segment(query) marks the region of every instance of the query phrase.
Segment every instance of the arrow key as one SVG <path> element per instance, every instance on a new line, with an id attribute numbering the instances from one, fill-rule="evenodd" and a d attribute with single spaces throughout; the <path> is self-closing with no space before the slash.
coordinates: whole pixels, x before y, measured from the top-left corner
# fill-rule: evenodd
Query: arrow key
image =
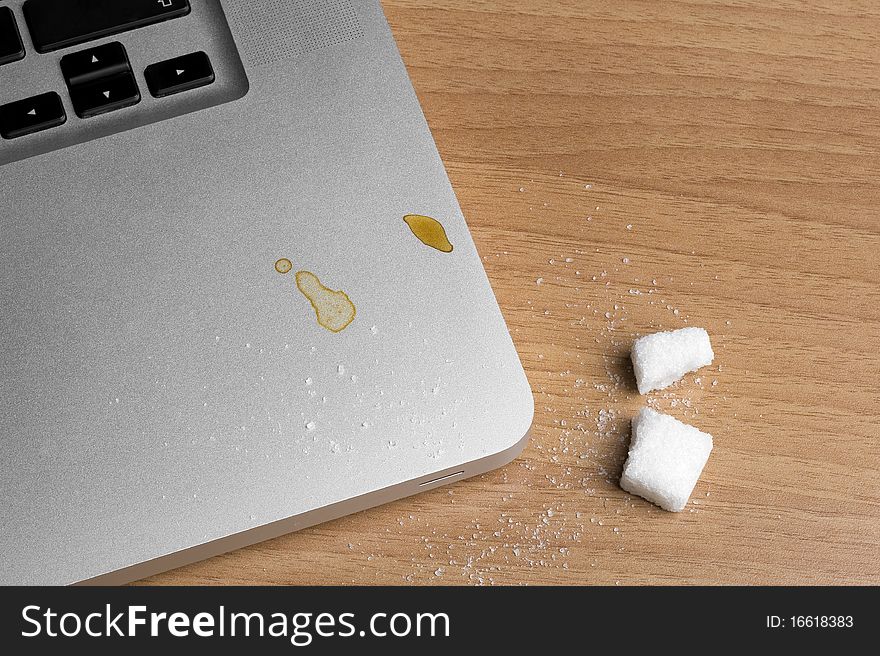
<path id="1" fill-rule="evenodd" d="M 133 75 L 129 72 L 125 72 L 92 81 L 85 84 L 80 84 L 70 88 L 71 99 L 77 115 L 81 118 L 89 118 L 136 104 L 141 100 L 140 93 Z"/>
<path id="2" fill-rule="evenodd" d="M 13 139 L 61 125 L 66 122 L 66 114 L 60 97 L 57 93 L 51 92 L 0 106 L 0 135 L 5 139 Z"/>
<path id="3" fill-rule="evenodd" d="M 112 42 L 100 46 L 66 55 L 60 59 L 61 70 L 69 87 L 73 87 L 93 81 L 99 78 L 107 77 L 129 71 L 131 67 L 125 50 L 122 44 L 118 42 Z"/>
<path id="4" fill-rule="evenodd" d="M 211 84 L 215 81 L 215 75 L 210 60 L 205 52 L 196 52 L 148 66 L 145 71 L 145 77 L 151 93 L 154 97 L 159 98 L 190 90 Z"/>

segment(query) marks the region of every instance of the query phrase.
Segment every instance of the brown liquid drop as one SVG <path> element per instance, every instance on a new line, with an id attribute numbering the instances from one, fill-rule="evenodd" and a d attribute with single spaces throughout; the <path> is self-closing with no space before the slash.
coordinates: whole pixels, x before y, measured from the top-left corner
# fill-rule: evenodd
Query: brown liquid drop
<path id="1" fill-rule="evenodd" d="M 316 314 L 319 325 L 335 333 L 341 332 L 354 321 L 356 314 L 356 308 L 347 295 L 341 291 L 335 291 L 325 287 L 314 273 L 306 271 L 299 271 L 296 275 L 296 281 L 298 289 L 310 302 Z"/>
<path id="2" fill-rule="evenodd" d="M 293 267 L 292 263 L 289 259 L 285 258 L 280 258 L 275 264 L 275 269 L 278 273 L 283 274 L 287 274 L 291 271 Z"/>
<path id="3" fill-rule="evenodd" d="M 453 251 L 453 246 L 450 242 L 443 226 L 439 221 L 430 217 L 419 215 L 407 215 L 403 218 L 415 236 L 426 245 L 444 253 L 449 253 Z"/>

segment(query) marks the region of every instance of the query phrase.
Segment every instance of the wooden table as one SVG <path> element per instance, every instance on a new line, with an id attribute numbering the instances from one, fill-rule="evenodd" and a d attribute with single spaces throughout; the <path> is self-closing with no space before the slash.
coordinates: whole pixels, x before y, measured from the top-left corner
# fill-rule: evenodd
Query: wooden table
<path id="1" fill-rule="evenodd" d="M 607 2 L 595 0 L 385 0 L 384 4 L 533 386 L 538 410 L 531 444 L 520 459 L 500 471 L 156 577 L 148 583 L 449 584 L 665 584 L 880 583 L 880 279 L 880 7 L 870 2 L 772 0 Z M 716 446 L 686 512 L 672 515 L 625 493 L 616 485 L 629 441 L 629 419 L 647 400 L 635 392 L 627 353 L 635 334 L 689 325 L 706 326 L 716 347 L 716 364 L 647 402 L 714 434 Z"/>

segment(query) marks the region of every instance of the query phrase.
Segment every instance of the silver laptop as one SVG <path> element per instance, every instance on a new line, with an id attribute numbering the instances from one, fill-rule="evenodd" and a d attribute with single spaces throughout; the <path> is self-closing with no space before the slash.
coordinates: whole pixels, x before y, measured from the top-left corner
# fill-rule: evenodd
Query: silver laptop
<path id="1" fill-rule="evenodd" d="M 118 583 L 142 577 L 490 470 L 511 461 L 524 446 L 534 409 L 529 386 L 378 0 L 0 0 L 0 519 L 2 584 Z"/>

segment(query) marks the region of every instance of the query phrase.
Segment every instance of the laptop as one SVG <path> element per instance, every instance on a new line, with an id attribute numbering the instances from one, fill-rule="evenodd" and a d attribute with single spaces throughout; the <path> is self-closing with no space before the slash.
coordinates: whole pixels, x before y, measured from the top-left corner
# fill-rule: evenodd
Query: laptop
<path id="1" fill-rule="evenodd" d="M 378 0 L 0 0 L 0 522 L 1 584 L 121 584 L 491 470 L 509 462 L 524 448 L 534 411 L 529 385 Z"/>

